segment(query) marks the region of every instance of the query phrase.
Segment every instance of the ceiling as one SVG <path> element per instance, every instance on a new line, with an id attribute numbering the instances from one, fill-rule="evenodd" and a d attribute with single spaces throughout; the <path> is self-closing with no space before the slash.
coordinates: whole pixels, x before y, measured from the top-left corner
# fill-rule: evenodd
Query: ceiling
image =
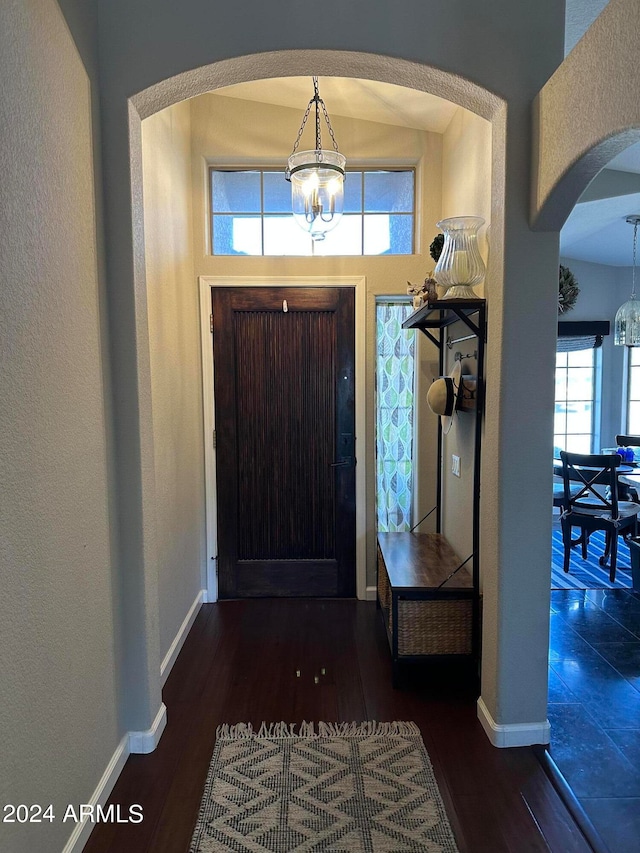
<path id="1" fill-rule="evenodd" d="M 385 124 L 439 133 L 443 133 L 456 109 L 456 105 L 439 97 L 392 84 L 360 79 L 331 77 L 320 77 L 319 82 L 319 94 L 324 101 L 330 117 L 334 115 L 378 122 Z M 299 109 L 301 121 L 307 105 L 314 93 L 311 77 L 292 77 L 252 81 L 216 90 L 215 94 Z"/>
<path id="2" fill-rule="evenodd" d="M 567 219 L 560 233 L 560 252 L 564 257 L 615 266 L 632 266 L 633 227 L 625 221 L 628 215 L 640 214 L 640 143 L 628 148 L 615 158 L 596 177 L 585 191 Z"/>
<path id="3" fill-rule="evenodd" d="M 628 148 L 610 162 L 591 183 L 569 216 L 560 234 L 560 252 L 563 257 L 614 266 L 631 266 L 633 229 L 626 221 L 627 216 L 640 213 L 640 143 Z M 436 96 L 391 84 L 361 79 L 322 77 L 319 81 L 319 90 L 330 116 L 343 116 L 443 134 L 457 108 L 454 104 Z M 310 77 L 296 77 L 253 81 L 215 90 L 218 95 L 300 109 L 300 119 L 314 91 Z M 567 0 L 567 50 L 571 49 L 609 0 Z"/>

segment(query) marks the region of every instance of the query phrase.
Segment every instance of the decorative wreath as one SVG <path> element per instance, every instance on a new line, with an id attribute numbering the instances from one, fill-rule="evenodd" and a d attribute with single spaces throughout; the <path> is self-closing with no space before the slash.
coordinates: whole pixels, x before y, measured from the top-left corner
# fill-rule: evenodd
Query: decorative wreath
<path id="1" fill-rule="evenodd" d="M 566 313 L 574 307 L 580 291 L 576 278 L 568 267 L 560 265 L 559 270 L 558 310 L 560 314 Z"/>

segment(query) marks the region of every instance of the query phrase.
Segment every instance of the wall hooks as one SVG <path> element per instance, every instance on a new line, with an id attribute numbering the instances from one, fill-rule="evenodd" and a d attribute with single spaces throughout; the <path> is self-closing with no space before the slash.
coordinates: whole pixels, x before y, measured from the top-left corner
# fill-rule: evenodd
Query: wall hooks
<path id="1" fill-rule="evenodd" d="M 477 349 L 472 353 L 468 353 L 464 355 L 459 351 L 455 352 L 454 359 L 456 361 L 461 361 L 467 359 L 477 359 Z"/>

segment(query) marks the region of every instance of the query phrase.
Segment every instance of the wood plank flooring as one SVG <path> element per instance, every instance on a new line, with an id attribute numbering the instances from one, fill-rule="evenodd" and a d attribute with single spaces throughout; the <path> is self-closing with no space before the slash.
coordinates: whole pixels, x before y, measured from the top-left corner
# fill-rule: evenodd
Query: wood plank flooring
<path id="1" fill-rule="evenodd" d="M 461 853 L 586 853 L 590 849 L 573 823 L 531 749 L 498 750 L 490 745 L 476 717 L 475 693 L 462 673 L 424 669 L 411 672 L 402 690 L 392 688 L 390 655 L 382 621 L 374 603 L 350 600 L 266 599 L 203 605 L 165 686 L 163 698 L 168 710 L 168 725 L 154 754 L 130 756 L 108 802 L 120 805 L 123 815 L 134 802 L 142 805 L 145 819 L 139 824 L 97 824 L 85 848 L 85 853 L 187 853 L 199 806 L 218 724 L 244 721 L 257 726 L 263 721 L 311 721 L 414 720 L 421 730 Z"/>

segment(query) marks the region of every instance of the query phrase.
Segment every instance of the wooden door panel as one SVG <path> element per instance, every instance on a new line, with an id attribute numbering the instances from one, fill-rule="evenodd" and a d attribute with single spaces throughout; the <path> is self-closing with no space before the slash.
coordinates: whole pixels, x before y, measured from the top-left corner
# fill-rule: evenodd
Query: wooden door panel
<path id="1" fill-rule="evenodd" d="M 282 594 L 291 597 L 334 597 L 339 595 L 338 580 L 338 568 L 336 560 L 278 561 L 244 561 L 239 559 L 236 566 L 237 595 L 244 597 L 275 597 Z"/>
<path id="2" fill-rule="evenodd" d="M 221 597 L 272 595 L 353 595 L 355 590 L 355 511 L 353 355 L 353 290 L 346 288 L 257 288 L 213 290 L 218 493 L 219 584 Z"/>
<path id="3" fill-rule="evenodd" d="M 334 487 L 331 467 L 335 452 L 334 354 L 335 348 L 335 326 L 333 312 L 246 312 L 235 312 L 237 439 L 239 493 L 243 496 L 242 523 L 238 544 L 238 559 L 334 559 Z M 264 517 L 264 506 L 269 506 L 270 519 Z M 324 362 L 322 371 L 315 366 Z"/>

